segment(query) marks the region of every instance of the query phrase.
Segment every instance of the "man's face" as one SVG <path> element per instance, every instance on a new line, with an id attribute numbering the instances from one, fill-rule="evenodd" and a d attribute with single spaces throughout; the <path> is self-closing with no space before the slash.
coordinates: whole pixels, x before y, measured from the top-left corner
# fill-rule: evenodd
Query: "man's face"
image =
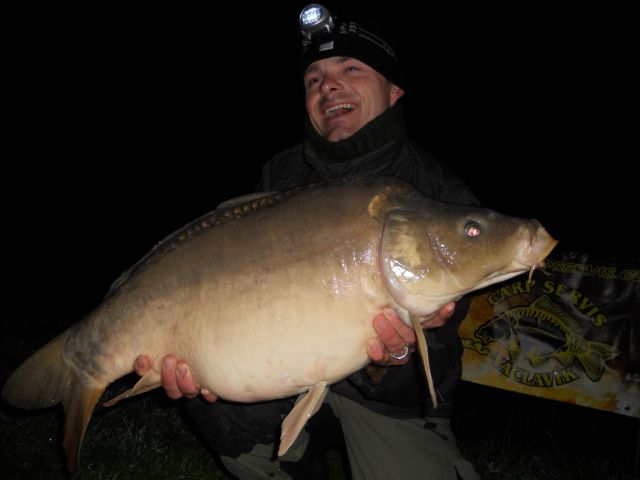
<path id="1" fill-rule="evenodd" d="M 331 57 L 313 62 L 307 69 L 304 76 L 306 96 L 306 108 L 312 124 L 319 134 L 330 141 L 338 141 L 348 138 L 395 103 L 405 93 L 402 89 L 390 82 L 375 70 L 359 60 L 347 57 Z"/>

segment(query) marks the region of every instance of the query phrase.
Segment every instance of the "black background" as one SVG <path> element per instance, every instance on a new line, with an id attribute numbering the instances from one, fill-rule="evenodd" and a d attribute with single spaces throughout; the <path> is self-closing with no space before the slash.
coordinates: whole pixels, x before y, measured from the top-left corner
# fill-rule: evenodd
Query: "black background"
<path id="1" fill-rule="evenodd" d="M 64 323 L 70 323 L 99 302 L 111 282 L 163 237 L 230 197 L 254 190 L 262 162 L 301 139 L 304 105 L 297 60 L 301 46 L 296 17 L 305 2 L 224 3 L 204 2 L 191 5 L 121 1 L 88 5 L 67 3 L 25 6 L 5 13 L 5 128 L 8 150 L 3 169 L 5 225 L 5 276 L 11 279 L 8 300 L 16 311 L 65 309 Z M 637 161 L 637 112 L 632 103 L 636 88 L 628 74 L 635 59 L 626 53 L 633 39 L 629 12 L 598 2 L 464 2 L 418 5 L 413 2 L 350 2 L 350 9 L 372 8 L 372 16 L 385 19 L 398 34 L 400 59 L 410 78 L 404 102 L 410 134 L 463 177 L 485 205 L 512 215 L 538 218 L 560 242 L 561 249 L 615 256 L 637 256 L 637 175 L 632 171 Z"/>

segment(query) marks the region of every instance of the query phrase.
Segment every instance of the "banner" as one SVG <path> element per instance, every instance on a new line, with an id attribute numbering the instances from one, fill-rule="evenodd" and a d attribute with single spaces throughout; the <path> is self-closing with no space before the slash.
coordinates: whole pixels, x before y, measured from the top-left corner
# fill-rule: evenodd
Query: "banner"
<path id="1" fill-rule="evenodd" d="M 640 260 L 596 258 L 587 254 L 555 252 L 546 260 L 544 269 L 534 272 L 531 282 L 523 275 L 484 290 L 474 296 L 469 312 L 459 329 L 464 344 L 463 373 L 464 380 L 522 393 L 599 409 L 640 418 Z"/>

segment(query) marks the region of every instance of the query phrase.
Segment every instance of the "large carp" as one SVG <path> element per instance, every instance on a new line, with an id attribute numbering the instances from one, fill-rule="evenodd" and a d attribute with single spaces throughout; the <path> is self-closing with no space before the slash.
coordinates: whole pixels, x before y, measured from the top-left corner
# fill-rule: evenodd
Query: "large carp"
<path id="1" fill-rule="evenodd" d="M 394 307 L 404 322 L 418 330 L 420 321 L 469 292 L 538 267 L 556 243 L 537 221 L 511 218 L 487 209 L 446 204 L 430 200 L 405 183 L 388 178 L 340 182 L 294 189 L 201 217 L 163 241 L 117 281 L 105 301 L 81 321 L 37 351 L 14 372 L 5 385 L 1 396 L 10 404 L 27 409 L 47 407 L 62 402 L 66 415 L 64 441 L 69 469 L 76 468 L 81 441 L 96 403 L 111 382 L 133 371 L 134 360 L 142 353 L 156 360 L 169 353 L 187 361 L 197 384 L 230 401 L 254 402 L 302 394 L 300 400 L 283 422 L 280 455 L 286 450 L 321 403 L 328 385 L 345 378 L 368 363 L 366 341 L 375 335 L 371 318 L 384 307 Z M 159 386 L 161 376 L 152 368 L 125 396 L 135 395 Z"/>

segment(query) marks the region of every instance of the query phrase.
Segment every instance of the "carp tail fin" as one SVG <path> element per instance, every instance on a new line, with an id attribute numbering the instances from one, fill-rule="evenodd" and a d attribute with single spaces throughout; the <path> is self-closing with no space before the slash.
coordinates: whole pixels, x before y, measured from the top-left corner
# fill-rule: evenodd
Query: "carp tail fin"
<path id="1" fill-rule="evenodd" d="M 67 457 L 67 467 L 73 472 L 77 466 L 78 457 L 82 440 L 95 405 L 107 386 L 85 385 L 75 371 L 68 366 L 63 357 L 63 348 L 70 331 L 67 331 L 52 340 L 30 357 L 12 373 L 2 390 L 2 397 L 8 404 L 25 409 L 36 409 L 50 407 L 62 402 L 65 413 L 64 444 Z"/>
<path id="2" fill-rule="evenodd" d="M 77 467 L 81 445 L 90 419 L 96 404 L 103 393 L 106 387 L 87 387 L 77 381 L 68 386 L 68 391 L 62 401 L 65 412 L 64 439 L 63 444 L 65 450 L 67 461 L 67 466 L 70 472 L 74 472 Z"/>
<path id="3" fill-rule="evenodd" d="M 64 344 L 70 332 L 67 331 L 52 340 L 37 351 L 21 364 L 11 375 L 5 384 L 2 391 L 2 398 L 9 404 L 19 408 L 28 409 L 35 409 L 53 406 L 61 402 L 71 372 L 64 362 L 62 357 Z"/>

